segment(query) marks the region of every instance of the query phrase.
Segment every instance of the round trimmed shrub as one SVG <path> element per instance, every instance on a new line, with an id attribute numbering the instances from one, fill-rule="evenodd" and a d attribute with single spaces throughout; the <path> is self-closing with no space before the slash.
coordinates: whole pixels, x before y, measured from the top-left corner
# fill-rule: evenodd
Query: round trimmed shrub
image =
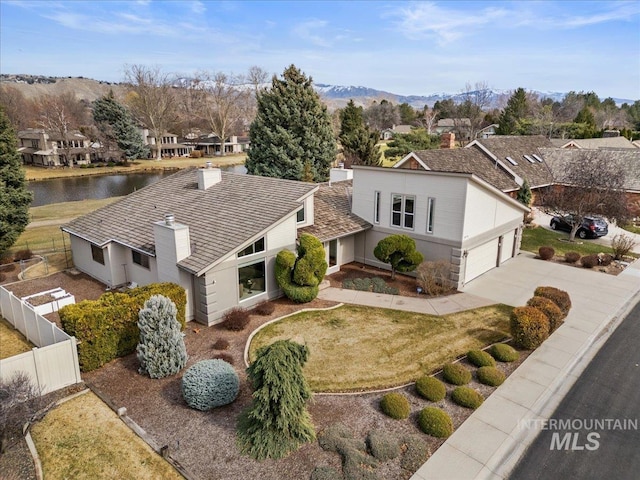
<path id="1" fill-rule="evenodd" d="M 448 363 L 443 368 L 443 378 L 449 383 L 456 385 L 461 385 L 471 382 L 472 375 L 470 371 L 462 365 L 458 363 Z"/>
<path id="2" fill-rule="evenodd" d="M 550 324 L 548 318 L 539 309 L 529 306 L 517 307 L 511 312 L 510 326 L 511 334 L 516 345 L 527 350 L 532 350 L 538 347 L 549 335 Z"/>
<path id="3" fill-rule="evenodd" d="M 600 265 L 607 266 L 609 266 L 613 261 L 614 257 L 610 254 L 600 254 L 599 257 L 599 261 Z"/>
<path id="4" fill-rule="evenodd" d="M 571 307 L 571 301 L 568 293 L 567 292 L 554 287 L 546 286 L 542 286 L 535 289 L 534 296 L 539 296 L 547 298 L 554 302 L 560 309 L 565 317 L 567 316 Z"/>
<path id="5" fill-rule="evenodd" d="M 419 378 L 416 382 L 416 388 L 419 395 L 429 401 L 436 402 L 443 400 L 446 395 L 446 388 L 443 382 L 436 378 L 431 376 L 426 376 Z"/>
<path id="6" fill-rule="evenodd" d="M 484 399 L 482 395 L 478 392 L 470 387 L 464 386 L 460 386 L 455 389 L 452 393 L 451 398 L 455 404 L 468 408 L 476 409 L 483 403 Z"/>
<path id="7" fill-rule="evenodd" d="M 491 386 L 498 386 L 502 384 L 505 380 L 505 375 L 499 370 L 495 367 L 489 366 L 483 366 L 478 369 L 476 373 L 479 382 L 486 385 Z"/>
<path id="8" fill-rule="evenodd" d="M 204 411 L 231 403 L 235 400 L 239 392 L 239 377 L 231 365 L 220 359 L 202 360 L 195 364 L 186 371 L 182 379 L 182 395 L 188 405 L 192 408 Z"/>
<path id="9" fill-rule="evenodd" d="M 566 263 L 574 264 L 578 262 L 580 260 L 581 256 L 579 253 L 575 252 L 568 252 L 564 255 Z"/>
<path id="10" fill-rule="evenodd" d="M 482 350 L 470 350 L 467 354 L 467 359 L 474 365 L 478 367 L 491 366 L 495 366 L 496 363 L 494 358 L 488 353 Z"/>
<path id="11" fill-rule="evenodd" d="M 437 438 L 445 438 L 449 436 L 453 433 L 453 423 L 449 415 L 441 409 L 434 407 L 426 407 L 420 411 L 418 418 L 418 423 L 422 432 Z"/>
<path id="12" fill-rule="evenodd" d="M 564 316 L 559 307 L 552 301 L 547 298 L 535 296 L 528 300 L 527 305 L 536 308 L 545 314 L 549 321 L 549 332 L 551 333 L 557 329 L 563 322 Z"/>
<path id="13" fill-rule="evenodd" d="M 599 260 L 598 255 L 594 254 L 590 255 L 584 256 L 581 259 L 581 263 L 584 268 L 589 268 L 589 269 L 593 268 L 598 265 L 599 265 Z"/>
<path id="14" fill-rule="evenodd" d="M 554 257 L 555 253 L 555 251 L 552 247 L 548 246 L 541 246 L 539 249 L 539 257 L 543 260 L 550 260 Z"/>
<path id="15" fill-rule="evenodd" d="M 410 405 L 407 399 L 403 394 L 395 392 L 384 394 L 380 402 L 381 411 L 390 417 L 396 419 L 406 419 L 410 413 Z"/>
<path id="16" fill-rule="evenodd" d="M 228 330 L 235 331 L 242 331 L 246 327 L 250 320 L 250 313 L 242 307 L 234 307 L 224 313 L 221 325 Z"/>
<path id="17" fill-rule="evenodd" d="M 498 343 L 500 344 L 495 344 L 490 347 L 489 352 L 497 361 L 503 362 L 507 363 L 515 361 L 519 359 L 519 352 L 509 345 L 502 343 Z"/>

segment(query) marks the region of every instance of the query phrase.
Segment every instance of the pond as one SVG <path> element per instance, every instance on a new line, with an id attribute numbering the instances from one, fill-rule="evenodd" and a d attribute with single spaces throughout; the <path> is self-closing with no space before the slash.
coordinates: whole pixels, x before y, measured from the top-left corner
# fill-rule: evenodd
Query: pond
<path id="1" fill-rule="evenodd" d="M 41 206 L 56 203 L 91 199 L 100 199 L 126 195 L 146 186 L 156 182 L 176 172 L 166 171 L 157 171 L 153 172 L 120 174 L 59 178 L 48 180 L 28 183 L 28 188 L 35 195 L 31 207 Z M 246 168 L 242 165 L 222 167 L 222 170 L 237 173 L 246 173 Z"/>

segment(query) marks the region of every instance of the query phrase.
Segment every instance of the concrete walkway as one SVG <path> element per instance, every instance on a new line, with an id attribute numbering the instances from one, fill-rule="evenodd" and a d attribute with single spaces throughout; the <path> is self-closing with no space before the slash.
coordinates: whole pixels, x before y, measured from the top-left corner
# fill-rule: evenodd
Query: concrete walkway
<path id="1" fill-rule="evenodd" d="M 537 286 L 554 286 L 570 293 L 573 306 L 563 325 L 539 348 L 464 422 L 413 476 L 412 480 L 444 479 L 507 478 L 520 457 L 539 432 L 523 425 L 529 420 L 548 418 L 617 324 L 640 298 L 640 259 L 616 277 L 593 271 L 534 259 L 534 254 L 523 252 L 517 257 L 481 276 L 464 287 L 462 293 L 432 300 L 328 288 L 320 292 L 319 298 L 335 301 L 434 314 L 443 314 L 498 303 L 516 306 L 525 305 Z"/>

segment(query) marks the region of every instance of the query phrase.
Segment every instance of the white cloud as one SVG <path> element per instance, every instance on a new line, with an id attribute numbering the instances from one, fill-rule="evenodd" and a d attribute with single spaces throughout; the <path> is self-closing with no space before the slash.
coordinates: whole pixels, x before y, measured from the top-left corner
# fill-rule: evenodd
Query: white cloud
<path id="1" fill-rule="evenodd" d="M 327 37 L 320 34 L 317 30 L 324 30 L 328 23 L 327 21 L 321 20 L 310 20 L 298 24 L 292 28 L 292 32 L 300 38 L 317 46 L 324 47 L 328 47 L 332 44 Z"/>
<path id="2" fill-rule="evenodd" d="M 205 5 L 202 1 L 198 0 L 193 0 L 195 1 L 191 2 L 190 8 L 193 13 L 197 14 L 201 14 L 205 13 L 207 9 Z"/>

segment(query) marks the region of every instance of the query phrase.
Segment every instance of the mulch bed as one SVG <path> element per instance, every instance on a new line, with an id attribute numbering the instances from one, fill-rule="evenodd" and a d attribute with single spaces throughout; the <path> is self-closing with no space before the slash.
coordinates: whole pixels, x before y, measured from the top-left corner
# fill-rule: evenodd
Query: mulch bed
<path id="1" fill-rule="evenodd" d="M 607 265 L 600 265 L 594 266 L 591 270 L 616 276 L 625 270 L 625 266 L 614 260 L 611 264 Z M 569 267 L 579 268 L 583 269 L 584 268 L 580 261 L 573 263 L 568 263 L 563 255 L 555 255 L 552 259 L 546 261 L 549 261 L 560 264 L 565 265 Z M 629 257 L 628 261 L 633 261 L 633 258 Z M 542 260 L 537 254 L 536 259 Z"/>

